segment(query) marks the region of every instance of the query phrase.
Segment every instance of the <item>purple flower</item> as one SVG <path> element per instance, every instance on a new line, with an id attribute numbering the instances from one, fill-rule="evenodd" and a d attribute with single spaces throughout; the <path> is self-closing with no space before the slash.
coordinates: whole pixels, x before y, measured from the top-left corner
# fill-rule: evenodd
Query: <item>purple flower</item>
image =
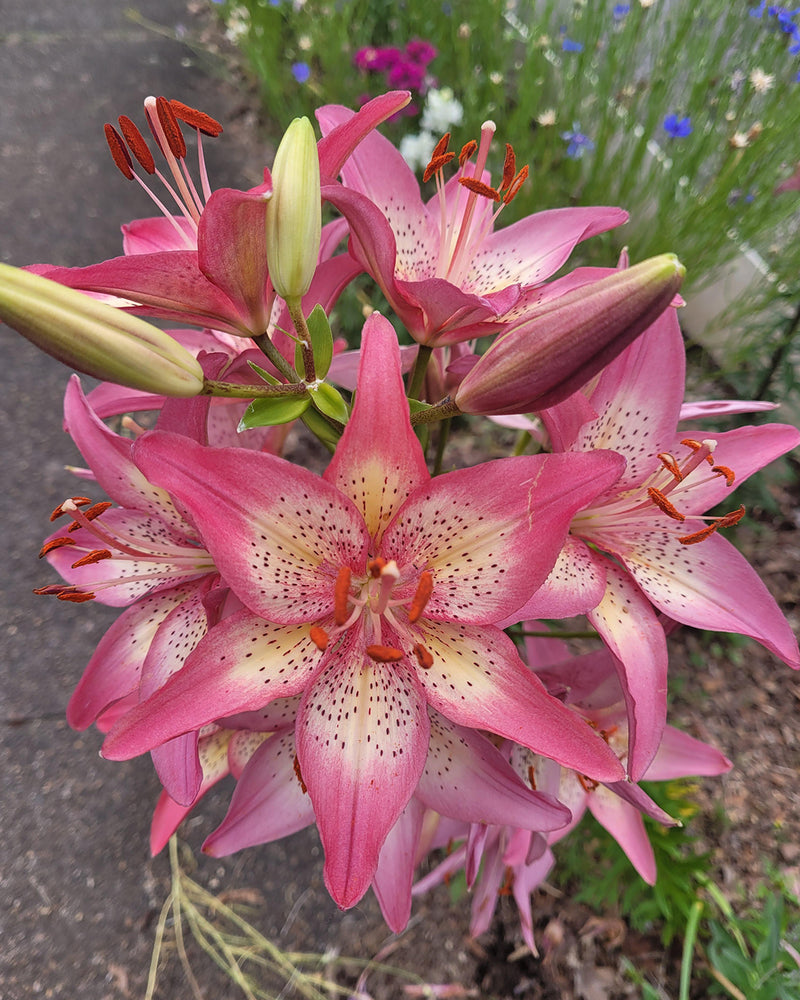
<path id="1" fill-rule="evenodd" d="M 620 21 L 624 19 L 630 11 L 630 4 L 617 3 L 612 10 L 612 16 L 615 21 Z"/>
<path id="2" fill-rule="evenodd" d="M 571 131 L 563 132 L 561 138 L 569 144 L 566 153 L 568 157 L 575 159 L 580 159 L 585 151 L 590 151 L 594 148 L 594 144 L 591 139 L 580 131 L 580 127 L 577 123 L 573 123 L 573 127 Z"/>
<path id="3" fill-rule="evenodd" d="M 565 35 L 562 40 L 562 50 L 566 52 L 583 52 L 583 44 L 579 42 L 570 39 Z"/>
<path id="4" fill-rule="evenodd" d="M 689 116 L 679 119 L 676 114 L 670 113 L 664 118 L 663 127 L 670 137 L 675 138 L 682 138 L 686 137 L 692 133 L 691 120 Z"/>
<path id="5" fill-rule="evenodd" d="M 387 78 L 389 86 L 394 89 L 419 91 L 424 83 L 426 72 L 423 66 L 411 61 L 402 60 L 390 69 Z"/>
<path id="6" fill-rule="evenodd" d="M 406 46 L 406 55 L 411 61 L 416 63 L 423 67 L 427 67 L 430 62 L 437 56 L 437 49 L 430 42 L 420 39 L 412 39 Z"/>
<path id="7" fill-rule="evenodd" d="M 292 64 L 291 70 L 294 77 L 297 82 L 302 84 L 307 82 L 310 77 L 311 73 L 309 65 L 304 62 L 296 62 Z"/>
<path id="8" fill-rule="evenodd" d="M 402 59 L 402 52 L 397 47 L 383 47 L 379 48 L 365 47 L 356 52 L 353 61 L 357 68 L 373 72 L 380 72 L 391 69 Z"/>

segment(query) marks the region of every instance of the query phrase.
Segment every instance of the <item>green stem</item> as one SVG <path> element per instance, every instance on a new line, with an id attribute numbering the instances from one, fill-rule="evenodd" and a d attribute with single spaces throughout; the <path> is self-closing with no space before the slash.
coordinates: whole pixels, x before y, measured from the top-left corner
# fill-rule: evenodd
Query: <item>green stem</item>
<path id="1" fill-rule="evenodd" d="M 525 453 L 532 437 L 529 431 L 521 431 L 518 436 L 516 444 L 512 454 L 515 456 L 521 456 Z"/>
<path id="2" fill-rule="evenodd" d="M 307 390 L 303 382 L 294 382 L 289 385 L 282 384 L 277 386 L 263 385 L 246 385 L 222 382 L 211 379 L 204 379 L 204 384 L 200 394 L 210 396 L 247 399 L 260 398 L 270 398 L 305 394 Z"/>
<path id="3" fill-rule="evenodd" d="M 442 423 L 440 427 L 434 464 L 433 475 L 434 477 L 440 474 L 442 469 L 444 454 L 452 422 L 451 418 L 447 418 Z"/>
<path id="4" fill-rule="evenodd" d="M 411 414 L 411 422 L 412 426 L 416 426 L 448 419 L 461 414 L 460 410 L 454 401 L 448 396 L 435 405 Z"/>
<path id="5" fill-rule="evenodd" d="M 299 337 L 301 346 L 305 378 L 305 382 L 314 382 L 316 378 L 315 365 L 310 335 L 305 318 L 302 311 L 301 301 L 299 297 L 291 300 L 286 300 L 289 313 L 296 331 Z"/>
<path id="6" fill-rule="evenodd" d="M 295 383 L 299 383 L 301 380 L 298 374 L 280 353 L 272 342 L 267 333 L 265 333 L 252 338 L 258 347 L 273 364 L 281 374 L 283 374 L 289 382 Z"/>
<path id="7" fill-rule="evenodd" d="M 427 367 L 434 349 L 426 345 L 420 344 L 409 382 L 407 396 L 410 398 L 419 399 L 421 394 Z"/>

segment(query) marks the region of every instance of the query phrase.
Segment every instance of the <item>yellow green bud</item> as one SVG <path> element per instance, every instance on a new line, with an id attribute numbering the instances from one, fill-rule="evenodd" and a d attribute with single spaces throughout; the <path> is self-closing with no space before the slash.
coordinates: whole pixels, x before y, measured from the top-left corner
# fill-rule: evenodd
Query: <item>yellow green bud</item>
<path id="1" fill-rule="evenodd" d="M 203 372 L 197 360 L 166 332 L 143 320 L 49 279 L 10 265 L 0 263 L 0 319 L 47 353 L 70 367 L 99 379 L 162 395 L 182 397 L 196 396 L 202 391 L 204 382 Z"/>

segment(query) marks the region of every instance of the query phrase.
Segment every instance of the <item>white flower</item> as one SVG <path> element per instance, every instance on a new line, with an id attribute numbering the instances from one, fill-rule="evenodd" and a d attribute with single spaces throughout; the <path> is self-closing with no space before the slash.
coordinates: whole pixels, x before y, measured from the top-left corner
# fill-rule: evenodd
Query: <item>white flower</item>
<path id="1" fill-rule="evenodd" d="M 549 108 L 543 111 L 536 119 L 539 125 L 545 127 L 555 126 L 557 118 L 555 109 Z"/>
<path id="2" fill-rule="evenodd" d="M 775 76 L 765 72 L 760 68 L 756 68 L 750 73 L 749 78 L 751 84 L 757 93 L 765 93 L 774 85 Z"/>
<path id="3" fill-rule="evenodd" d="M 736 132 L 730 137 L 729 143 L 732 148 L 746 148 L 749 144 L 749 139 L 747 133 Z"/>
<path id="4" fill-rule="evenodd" d="M 489 74 L 489 78 L 491 83 L 495 85 L 498 85 L 502 83 L 504 78 L 502 73 L 496 71 Z"/>
<path id="5" fill-rule="evenodd" d="M 450 130 L 452 125 L 460 125 L 463 120 L 463 107 L 459 101 L 455 99 L 452 89 L 447 87 L 438 90 L 432 89 L 428 91 L 425 108 L 422 115 L 421 124 L 423 130 L 440 135 Z"/>
<path id="6" fill-rule="evenodd" d="M 429 132 L 423 132 L 417 135 L 407 135 L 402 138 L 399 147 L 401 155 L 412 170 L 423 169 L 427 166 L 437 141 L 436 136 Z"/>

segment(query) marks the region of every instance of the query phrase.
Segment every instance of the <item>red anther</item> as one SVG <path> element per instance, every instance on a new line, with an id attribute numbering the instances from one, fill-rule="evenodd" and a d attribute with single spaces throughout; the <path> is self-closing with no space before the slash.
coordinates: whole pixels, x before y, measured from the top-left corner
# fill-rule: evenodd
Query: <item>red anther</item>
<path id="1" fill-rule="evenodd" d="M 432 667 L 434 660 L 433 656 L 427 648 L 420 643 L 416 643 L 413 648 L 413 651 L 419 665 L 422 669 L 427 670 Z"/>
<path id="2" fill-rule="evenodd" d="M 593 780 L 584 775 L 578 774 L 577 777 L 580 784 L 587 793 L 594 791 L 598 786 L 599 782 Z"/>
<path id="3" fill-rule="evenodd" d="M 441 169 L 455 157 L 454 152 L 448 152 L 431 159 L 426 168 L 423 175 L 423 183 L 425 183 L 437 172 Z"/>
<path id="4" fill-rule="evenodd" d="M 72 497 L 68 499 L 72 504 L 78 507 L 91 503 L 91 499 L 87 497 Z M 50 522 L 54 521 L 63 515 L 65 512 L 63 508 L 63 504 L 61 504 L 54 509 L 50 516 Z"/>
<path id="5" fill-rule="evenodd" d="M 319 626 L 315 625 L 310 627 L 310 637 L 312 641 L 322 652 L 327 648 L 329 641 L 329 637 L 326 631 Z"/>
<path id="6" fill-rule="evenodd" d="M 703 447 L 702 443 L 690 438 L 681 439 L 680 443 L 694 452 L 699 451 Z"/>
<path id="7" fill-rule="evenodd" d="M 172 154 L 179 159 L 183 159 L 186 155 L 187 149 L 178 120 L 168 100 L 162 96 L 156 98 L 157 115 Z"/>
<path id="8" fill-rule="evenodd" d="M 340 568 L 337 577 L 334 589 L 334 615 L 336 624 L 340 626 L 346 623 L 348 616 L 348 601 L 351 576 L 351 569 L 345 566 Z"/>
<path id="9" fill-rule="evenodd" d="M 514 178 L 503 198 L 504 205 L 510 203 L 516 195 L 529 174 L 529 168 L 526 164 L 520 170 Z"/>
<path id="10" fill-rule="evenodd" d="M 372 578 L 375 579 L 379 578 L 383 569 L 387 565 L 387 561 L 381 557 L 377 557 L 368 562 L 367 568 Z"/>
<path id="11" fill-rule="evenodd" d="M 53 584 L 34 589 L 33 593 L 39 596 L 55 596 L 66 590 L 66 585 L 62 584 Z"/>
<path id="12" fill-rule="evenodd" d="M 104 126 L 105 137 L 115 164 L 126 179 L 130 180 L 134 180 L 134 173 L 132 167 L 132 161 L 122 138 L 113 126 L 107 122 Z"/>
<path id="13" fill-rule="evenodd" d="M 402 650 L 387 646 L 375 644 L 366 647 L 366 653 L 373 661 L 380 662 L 397 662 L 404 658 L 404 654 Z"/>
<path id="14" fill-rule="evenodd" d="M 657 457 L 674 478 L 678 482 L 682 481 L 684 477 L 681 471 L 677 461 L 671 453 L 659 453 Z"/>
<path id="15" fill-rule="evenodd" d="M 112 557 L 112 553 L 107 549 L 96 549 L 88 553 L 73 563 L 71 568 L 75 569 L 84 566 L 90 565 Z"/>
<path id="16" fill-rule="evenodd" d="M 177 100 L 171 99 L 169 103 L 174 114 L 177 119 L 211 137 L 216 137 L 223 132 L 223 126 L 208 114 L 193 108 Z"/>
<path id="17" fill-rule="evenodd" d="M 678 540 L 681 544 L 688 545 L 695 544 L 703 541 L 716 531 L 719 526 L 718 521 L 706 526 L 698 531 L 686 536 L 680 536 Z"/>
<path id="18" fill-rule="evenodd" d="M 81 591 L 76 588 L 66 588 L 56 595 L 58 600 L 74 603 L 83 603 L 89 601 L 94 600 L 96 595 L 90 592 Z"/>
<path id="19" fill-rule="evenodd" d="M 619 727 L 617 725 L 613 725 L 606 729 L 600 730 L 600 734 L 604 741 L 608 743 L 611 736 L 612 736 L 618 731 Z"/>
<path id="20" fill-rule="evenodd" d="M 416 591 L 409 610 L 409 622 L 413 624 L 419 619 L 423 612 L 432 593 L 433 587 L 433 581 L 432 574 L 428 571 L 423 571 L 420 576 Z"/>
<path id="21" fill-rule="evenodd" d="M 444 154 L 447 150 L 451 134 L 450 132 L 446 132 L 437 143 L 431 155 L 431 160 Z"/>
<path id="22" fill-rule="evenodd" d="M 503 169 L 502 179 L 498 189 L 501 192 L 506 190 L 511 184 L 515 177 L 516 165 L 515 153 L 511 144 L 506 143 L 506 150 Z"/>
<path id="23" fill-rule="evenodd" d="M 724 515 L 718 520 L 717 525 L 718 528 L 727 527 L 737 524 L 745 515 L 746 509 L 742 504 L 740 507 L 735 510 Z"/>
<path id="24" fill-rule="evenodd" d="M 94 504 L 83 512 L 84 518 L 89 521 L 93 520 L 114 505 L 109 501 L 101 501 Z M 71 532 L 77 530 L 82 526 L 78 521 L 74 521 L 67 530 Z"/>
<path id="25" fill-rule="evenodd" d="M 712 471 L 717 475 L 725 476 L 727 486 L 731 487 L 735 480 L 735 473 L 729 467 L 721 465 L 712 465 Z"/>
<path id="26" fill-rule="evenodd" d="M 468 177 L 459 177 L 458 182 L 472 192 L 490 199 L 497 202 L 501 200 L 502 196 L 498 191 L 481 181 Z"/>
<path id="27" fill-rule="evenodd" d="M 145 172 L 151 175 L 155 173 L 155 160 L 140 131 L 129 117 L 122 115 L 117 119 L 120 129 L 129 149 Z"/>
<path id="28" fill-rule="evenodd" d="M 535 769 L 532 764 L 528 766 L 527 772 L 529 783 L 532 790 L 536 790 Z"/>
<path id="29" fill-rule="evenodd" d="M 478 144 L 476 140 L 472 139 L 465 143 L 459 154 L 459 166 L 463 167 L 466 162 L 472 157 L 478 148 Z"/>
<path id="30" fill-rule="evenodd" d="M 298 757 L 295 754 L 294 758 L 293 765 L 294 772 L 300 785 L 301 789 L 303 793 L 307 793 L 307 788 L 304 782 L 301 771 Z"/>
<path id="31" fill-rule="evenodd" d="M 74 539 L 62 536 L 57 538 L 52 539 L 44 543 L 39 553 L 39 558 L 42 558 L 52 551 L 65 546 L 73 546 L 77 544 Z"/>
<path id="32" fill-rule="evenodd" d="M 649 487 L 647 491 L 650 498 L 659 509 L 668 516 L 679 521 L 685 521 L 685 517 L 667 498 L 661 491 L 653 487 Z"/>

